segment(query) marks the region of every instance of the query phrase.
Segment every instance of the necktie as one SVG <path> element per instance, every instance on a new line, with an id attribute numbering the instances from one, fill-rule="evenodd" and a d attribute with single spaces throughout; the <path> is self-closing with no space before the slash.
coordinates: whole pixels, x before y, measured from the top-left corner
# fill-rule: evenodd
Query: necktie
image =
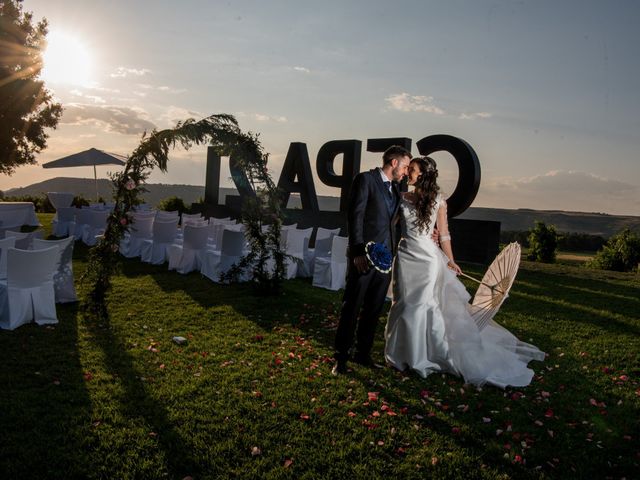
<path id="1" fill-rule="evenodd" d="M 391 182 L 389 181 L 385 181 L 384 184 L 387 191 L 389 197 L 392 197 Z"/>

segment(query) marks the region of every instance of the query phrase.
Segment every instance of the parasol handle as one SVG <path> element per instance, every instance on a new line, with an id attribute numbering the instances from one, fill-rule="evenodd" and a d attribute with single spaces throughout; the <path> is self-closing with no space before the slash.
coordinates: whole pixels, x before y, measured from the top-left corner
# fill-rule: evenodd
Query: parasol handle
<path id="1" fill-rule="evenodd" d="M 476 279 L 476 278 L 466 274 L 462 272 L 460 272 L 460 276 L 461 275 L 469 279 L 474 281 L 479 284 L 483 284 L 484 283 L 480 280 Z M 485 284 L 485 285 L 490 287 L 489 285 Z"/>
<path id="2" fill-rule="evenodd" d="M 490 285 L 477 279 L 462 272 L 459 274 L 469 279 L 474 281 L 479 284 L 484 285 L 490 288 L 492 292 L 496 290 L 500 293 L 505 293 L 498 289 L 497 288 L 497 284 L 495 285 Z"/>

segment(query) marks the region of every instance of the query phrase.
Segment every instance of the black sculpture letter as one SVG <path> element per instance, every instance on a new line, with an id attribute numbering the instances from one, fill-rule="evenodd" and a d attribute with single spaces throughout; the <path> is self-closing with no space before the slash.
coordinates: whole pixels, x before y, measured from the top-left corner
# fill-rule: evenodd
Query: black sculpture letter
<path id="1" fill-rule="evenodd" d="M 336 140 L 325 143 L 318 152 L 316 166 L 318 175 L 321 181 L 326 185 L 341 188 L 340 203 L 340 211 L 343 212 L 347 210 L 347 205 L 353 179 L 360 170 L 360 166 L 362 142 L 358 140 Z M 343 162 L 342 175 L 337 175 L 334 170 L 333 165 L 335 157 L 340 154 L 343 154 Z"/>
<path id="2" fill-rule="evenodd" d="M 282 192 L 282 207 L 286 208 L 291 192 L 295 192 L 300 193 L 302 209 L 317 213 L 319 210 L 318 202 L 313 180 L 307 148 L 305 143 L 296 142 L 292 142 L 287 153 L 278 183 L 278 187 Z M 297 175 L 298 182 L 294 182 Z"/>
<path id="3" fill-rule="evenodd" d="M 477 155 L 471 146 L 462 139 L 447 135 L 436 135 L 428 136 L 416 142 L 420 154 L 425 156 L 438 151 L 446 151 L 454 157 L 457 163 L 459 171 L 458 181 L 455 190 L 447 200 L 448 216 L 452 218 L 462 213 L 471 205 L 477 194 L 479 188 L 481 176 L 480 164 Z"/>
<path id="4" fill-rule="evenodd" d="M 207 158 L 205 180 L 205 194 L 204 203 L 214 205 L 218 205 L 219 199 L 219 188 L 221 165 L 221 158 L 214 147 L 208 147 L 207 152 Z"/>

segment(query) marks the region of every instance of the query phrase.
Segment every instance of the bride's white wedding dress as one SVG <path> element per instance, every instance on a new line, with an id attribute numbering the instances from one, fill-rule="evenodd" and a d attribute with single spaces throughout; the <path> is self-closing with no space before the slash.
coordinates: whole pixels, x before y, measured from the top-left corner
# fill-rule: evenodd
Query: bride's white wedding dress
<path id="1" fill-rule="evenodd" d="M 480 332 L 469 312 L 469 294 L 454 272 L 447 267 L 448 258 L 432 239 L 432 234 L 440 208 L 446 212 L 446 201 L 438 194 L 430 219 L 428 231 L 420 232 L 415 226 L 416 212 L 412 203 L 404 197 L 401 202 L 401 213 L 402 235 L 393 268 L 393 301 L 385 331 L 385 357 L 390 364 L 400 370 L 411 368 L 423 377 L 435 372 L 449 372 L 462 376 L 466 382 L 480 386 L 487 383 L 503 388 L 507 386 L 525 386 L 530 383 L 534 372 L 526 366 L 530 360 L 544 360 L 544 353 L 534 346 L 520 341 L 506 329 L 492 321 Z M 438 225 L 440 234 L 447 233 L 447 225 Z"/>

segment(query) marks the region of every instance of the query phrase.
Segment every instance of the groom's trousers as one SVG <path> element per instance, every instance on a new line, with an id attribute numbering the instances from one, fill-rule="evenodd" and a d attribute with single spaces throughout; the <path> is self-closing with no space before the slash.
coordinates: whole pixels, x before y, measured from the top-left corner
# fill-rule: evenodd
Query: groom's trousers
<path id="1" fill-rule="evenodd" d="M 345 361 L 349 359 L 350 351 L 354 344 L 354 336 L 356 341 L 354 357 L 362 359 L 369 359 L 374 339 L 377 324 L 385 299 L 391 278 L 391 273 L 384 274 L 372 268 L 366 274 L 359 274 L 352 262 L 350 262 L 343 300 L 341 313 L 335 339 L 335 358 L 340 361 Z"/>

